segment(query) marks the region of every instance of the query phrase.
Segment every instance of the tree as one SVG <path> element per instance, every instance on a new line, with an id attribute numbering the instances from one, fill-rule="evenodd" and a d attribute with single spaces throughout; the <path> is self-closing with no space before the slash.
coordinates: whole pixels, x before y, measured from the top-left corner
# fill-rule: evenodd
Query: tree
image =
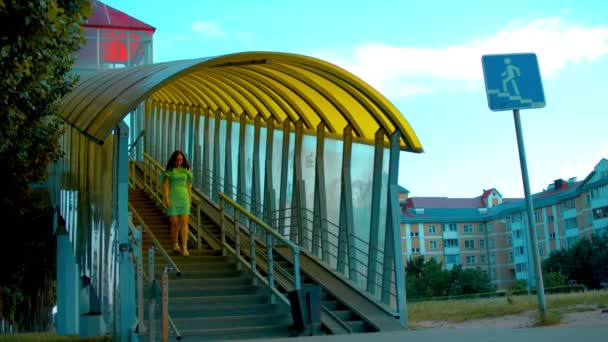
<path id="1" fill-rule="evenodd" d="M 35 189 L 34 185 L 44 182 L 48 165 L 62 156 L 58 140 L 62 133 L 61 121 L 58 114 L 58 101 L 72 89 L 78 78 L 70 72 L 73 62 L 72 55 L 85 40 L 81 26 L 92 12 L 89 0 L 0 0 L 0 66 L 0 161 L 0 177 L 3 181 L 0 191 L 0 212 L 3 222 L 13 222 L 14 226 L 5 227 L 0 244 L 2 260 L 10 260 L 6 269 L 0 272 L 0 296 L 1 316 L 15 321 L 23 329 L 43 329 L 50 312 L 49 306 L 54 301 L 53 282 L 55 274 L 55 247 L 51 226 L 52 212 L 49 207 L 48 194 Z M 13 256 L 9 251 L 17 251 L 18 257 Z"/>
<path id="2" fill-rule="evenodd" d="M 486 293 L 494 291 L 494 288 L 491 284 L 491 280 L 487 274 L 479 269 L 463 269 L 461 265 L 455 265 L 449 273 L 449 281 L 450 285 L 449 290 L 449 295 L 451 296 L 480 293 Z"/>
<path id="3" fill-rule="evenodd" d="M 408 299 L 412 299 L 451 296 L 491 292 L 495 290 L 487 274 L 479 269 L 464 269 L 459 265 L 455 266 L 451 271 L 446 271 L 441 268 L 441 264 L 432 259 L 425 262 L 423 257 L 408 260 L 406 278 L 406 290 Z"/>
<path id="4" fill-rule="evenodd" d="M 574 280 L 592 289 L 600 288 L 603 282 L 608 282 L 608 235 L 605 234 L 600 236 L 594 235 L 590 238 L 582 238 L 573 246 L 566 250 L 553 251 L 548 258 L 543 263 L 543 270 L 548 273 L 551 272 L 558 272 L 565 276 L 568 280 Z"/>
<path id="5" fill-rule="evenodd" d="M 0 190 L 0 206 L 12 208 L 8 213 L 22 213 L 31 193 L 31 185 L 45 180 L 47 166 L 61 156 L 59 141 L 61 124 L 57 114 L 57 102 L 70 91 L 77 80 L 76 76 L 70 73 L 73 62 L 72 53 L 77 50 L 85 40 L 81 26 L 91 12 L 89 0 L 0 0 L 0 14 L 2 47 L 0 51 L 0 148 L 0 177 L 5 181 Z"/>

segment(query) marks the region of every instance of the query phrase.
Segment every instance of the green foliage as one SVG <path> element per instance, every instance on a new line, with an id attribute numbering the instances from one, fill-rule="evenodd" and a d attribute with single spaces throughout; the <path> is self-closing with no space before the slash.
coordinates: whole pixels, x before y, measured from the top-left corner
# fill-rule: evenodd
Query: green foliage
<path id="1" fill-rule="evenodd" d="M 52 213 L 48 201 L 48 193 L 40 194 L 35 186 L 45 180 L 49 164 L 61 157 L 59 142 L 62 132 L 58 111 L 58 101 L 71 90 L 78 79 L 70 73 L 73 62 L 72 53 L 79 49 L 85 38 L 81 27 L 92 11 L 88 0 L 0 0 L 0 85 L 0 177 L 3 181 L 0 191 L 0 215 L 3 221 L 3 236 L 0 242 L 0 258 L 5 261 L 5 268 L 0 274 L 0 302 L 3 316 L 12 318 L 23 329 L 39 330 L 48 328 L 50 320 L 50 308 L 54 302 L 55 252 L 55 243 L 52 230 Z"/>
<path id="2" fill-rule="evenodd" d="M 77 79 L 70 72 L 73 62 L 72 53 L 79 48 L 84 39 L 81 25 L 92 11 L 88 0 L 5 0 L 0 3 L 1 40 L 0 59 L 0 149 L 0 177 L 5 181 L 0 190 L 0 206 L 13 208 L 8 213 L 23 214 L 23 207 L 27 205 L 31 185 L 45 180 L 47 165 L 61 156 L 58 141 L 61 134 L 61 125 L 57 117 L 57 102 L 71 90 Z"/>
<path id="3" fill-rule="evenodd" d="M 559 272 L 548 272 L 543 275 L 543 284 L 545 288 L 548 288 L 564 286 L 566 285 L 566 277 L 562 274 Z"/>
<path id="4" fill-rule="evenodd" d="M 584 284 L 591 289 L 595 289 L 600 288 L 603 282 L 608 282 L 608 235 L 605 234 L 601 236 L 594 235 L 590 238 L 584 238 L 580 240 L 571 249 L 555 251 L 543 262 L 543 270 L 548 273 L 553 272 L 558 272 L 565 276 L 567 280 L 573 280 L 580 284 Z"/>
<path id="5" fill-rule="evenodd" d="M 450 271 L 443 270 L 441 265 L 433 259 L 425 262 L 424 258 L 417 258 L 408 260 L 406 279 L 406 290 L 408 299 L 453 296 L 491 292 L 495 290 L 487 274 L 479 269 L 463 269 L 461 265 L 456 266 Z"/>
<path id="6" fill-rule="evenodd" d="M 527 281 L 524 279 L 516 279 L 510 289 L 511 292 L 518 293 L 522 292 L 527 290 Z"/>

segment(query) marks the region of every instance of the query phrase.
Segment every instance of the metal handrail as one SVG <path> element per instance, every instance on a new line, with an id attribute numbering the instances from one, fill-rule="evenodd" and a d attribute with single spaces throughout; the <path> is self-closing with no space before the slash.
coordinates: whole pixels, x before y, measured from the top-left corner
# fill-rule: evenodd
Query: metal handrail
<path id="1" fill-rule="evenodd" d="M 268 233 L 275 237 L 287 245 L 291 249 L 299 252 L 300 247 L 296 245 L 292 242 L 284 238 L 284 237 L 258 218 L 252 214 L 229 197 L 223 193 L 219 193 L 219 197 L 224 200 L 229 204 L 242 213 L 257 224 L 262 228 Z"/>
<path id="2" fill-rule="evenodd" d="M 175 334 L 177 339 L 179 340 L 181 339 L 181 335 L 170 314 L 168 316 L 169 325 L 170 324 Z M 146 281 L 148 280 L 148 276 L 146 272 L 143 272 L 143 276 Z M 156 291 L 152 291 L 152 293 L 156 294 Z M 155 286 L 158 287 L 158 286 L 155 282 Z"/>
<path id="3" fill-rule="evenodd" d="M 134 141 L 129 147 L 128 152 L 130 154 L 132 150 L 138 143 L 140 139 L 144 136 L 145 130 L 141 130 L 140 132 Z"/>
<path id="4" fill-rule="evenodd" d="M 244 215 L 266 232 L 268 241 L 273 237 L 291 249 L 293 258 L 292 262 L 293 266 L 294 286 L 295 290 L 301 289 L 300 272 L 300 263 L 299 259 L 300 251 L 300 247 L 296 245 L 282 236 L 260 219 L 242 207 L 224 193 L 218 193 L 218 197 L 220 201 L 220 214 L 222 237 L 222 246 L 236 256 L 238 260 L 250 268 L 253 274 L 258 278 L 287 304 L 291 304 L 288 299 L 274 287 L 273 282 L 272 265 L 272 259 L 267 260 L 269 273 L 269 280 L 267 280 L 255 269 L 255 256 L 251 256 L 252 264 L 240 256 L 240 228 L 238 220 L 239 215 Z M 225 217 L 224 201 L 232 206 L 235 211 L 234 220 L 235 232 L 235 240 L 236 248 L 234 249 L 228 244 L 225 238 Z M 253 246 L 255 237 L 253 231 L 249 230 L 249 240 Z M 250 253 L 254 253 L 254 247 L 250 245 Z M 267 249 L 272 248 L 272 243 L 268 242 Z"/>
<path id="5" fill-rule="evenodd" d="M 149 234 L 152 241 L 159 251 L 167 263 L 170 264 L 171 268 L 176 271 L 176 276 L 181 276 L 181 272 L 178 267 L 168 254 L 164 249 L 158 240 L 149 228 L 133 206 L 129 203 L 128 205 L 134 216 L 141 224 L 148 234 Z"/>

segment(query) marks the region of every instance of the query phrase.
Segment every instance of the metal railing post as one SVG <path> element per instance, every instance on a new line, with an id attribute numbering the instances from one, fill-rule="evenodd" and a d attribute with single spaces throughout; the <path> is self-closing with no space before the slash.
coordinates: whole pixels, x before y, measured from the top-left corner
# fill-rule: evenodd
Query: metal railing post
<path id="1" fill-rule="evenodd" d="M 237 259 L 237 270 L 241 271 L 242 267 L 242 264 L 240 260 L 240 252 L 241 246 L 240 237 L 239 218 L 240 214 L 235 208 L 233 216 L 234 218 L 235 243 L 235 250 Z"/>
<path id="2" fill-rule="evenodd" d="M 149 295 L 148 318 L 148 333 L 149 341 L 151 342 L 156 340 L 155 308 L 156 308 L 155 297 L 155 277 L 154 252 L 154 248 L 150 247 L 148 251 L 148 287 Z"/>
<path id="3" fill-rule="evenodd" d="M 202 248 L 202 232 L 201 215 L 200 202 L 197 202 L 196 211 L 197 209 L 197 246 L 198 250 L 201 250 Z"/>
<path id="4" fill-rule="evenodd" d="M 164 266 L 161 278 L 161 338 L 162 342 L 168 342 L 169 330 L 168 323 L 168 306 L 169 302 L 168 293 L 168 268 Z"/>
<path id="5" fill-rule="evenodd" d="M 226 256 L 227 251 L 226 250 L 225 246 L 226 242 L 225 225 L 225 216 L 224 199 L 220 197 L 219 199 L 220 201 L 220 230 L 221 240 L 222 252 L 222 256 Z"/>
<path id="6" fill-rule="evenodd" d="M 294 284 L 295 290 L 300 290 L 301 288 L 300 272 L 299 255 L 299 249 L 294 249 L 293 252 L 293 266 L 294 280 Z"/>
<path id="7" fill-rule="evenodd" d="M 135 233 L 135 238 L 137 242 L 136 264 L 137 294 L 137 317 L 139 324 L 139 333 L 143 333 L 146 330 L 144 322 L 144 301 L 143 278 L 143 254 L 142 231 L 142 227 L 137 225 Z"/>
<path id="8" fill-rule="evenodd" d="M 255 239 L 255 223 L 251 221 L 250 221 L 248 227 L 249 225 L 249 232 L 250 250 L 251 270 L 255 273 L 257 269 L 256 266 L 256 260 Z M 252 280 L 253 285 L 257 285 L 257 281 L 255 277 L 253 277 L 253 282 Z"/>
<path id="9" fill-rule="evenodd" d="M 270 294 L 270 304 L 276 304 L 276 297 L 273 292 L 274 286 L 274 269 L 273 262 L 274 264 L 273 257 L 273 238 L 271 234 L 266 234 L 267 251 L 268 269 L 268 281 L 270 289 L 271 289 Z"/>

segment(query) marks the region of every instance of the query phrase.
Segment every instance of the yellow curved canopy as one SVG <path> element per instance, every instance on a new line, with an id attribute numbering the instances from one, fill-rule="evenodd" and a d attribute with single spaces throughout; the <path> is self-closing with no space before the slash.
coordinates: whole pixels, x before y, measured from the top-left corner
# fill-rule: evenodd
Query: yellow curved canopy
<path id="1" fill-rule="evenodd" d="M 281 125 L 288 118 L 292 123 L 302 120 L 305 133 L 315 134 L 318 123 L 324 123 L 327 135 L 341 137 L 346 126 L 351 126 L 355 141 L 373 144 L 376 131 L 383 129 L 388 135 L 398 130 L 401 134 L 400 148 L 405 151 L 422 152 L 422 147 L 415 133 L 401 113 L 381 94 L 362 80 L 341 68 L 321 60 L 301 55 L 271 52 L 246 52 L 215 57 L 168 62 L 123 69 L 106 70 L 83 76 L 72 92 L 61 101 L 60 110 L 65 121 L 87 136 L 99 142 L 103 142 L 114 126 L 143 101 L 149 99 L 171 106 L 185 106 L 241 116 L 244 112 L 252 122 L 256 116 L 261 115 L 264 123 L 271 119 Z"/>

